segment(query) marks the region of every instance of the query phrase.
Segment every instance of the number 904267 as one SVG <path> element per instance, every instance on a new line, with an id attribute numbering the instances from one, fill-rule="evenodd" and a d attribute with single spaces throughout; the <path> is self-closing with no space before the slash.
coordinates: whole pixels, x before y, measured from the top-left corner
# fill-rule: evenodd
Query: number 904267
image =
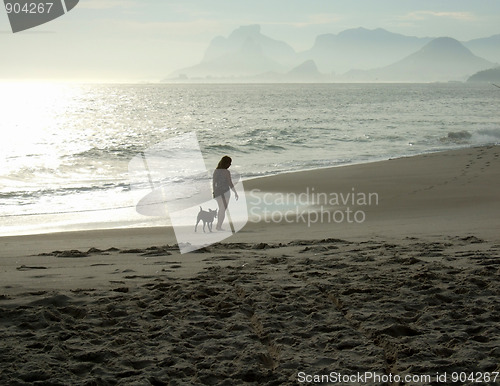
<path id="1" fill-rule="evenodd" d="M 453 372 L 451 375 L 451 381 L 454 383 L 464 383 L 468 382 L 475 383 L 483 383 L 496 382 L 498 377 L 500 373 L 498 372 L 469 372 L 471 373 L 463 372 Z"/>
<path id="2" fill-rule="evenodd" d="M 8 14 L 12 13 L 17 14 L 45 14 L 43 13 L 49 14 L 54 4 L 50 2 L 30 3 L 26 3 L 6 2 L 5 7 Z"/>

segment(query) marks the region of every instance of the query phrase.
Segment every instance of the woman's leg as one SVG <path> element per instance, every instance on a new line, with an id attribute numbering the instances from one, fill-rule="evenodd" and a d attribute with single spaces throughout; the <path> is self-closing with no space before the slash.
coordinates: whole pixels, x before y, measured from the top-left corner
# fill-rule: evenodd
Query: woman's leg
<path id="1" fill-rule="evenodd" d="M 229 198 L 229 194 L 225 194 L 220 196 L 216 197 L 216 199 L 218 203 L 218 211 L 217 216 L 218 220 L 217 223 L 216 230 L 220 230 L 222 229 L 222 225 L 225 218 L 225 212 L 227 208 Z"/>
<path id="2" fill-rule="evenodd" d="M 216 230 L 221 230 L 221 227 L 223 222 L 225 218 L 225 209 L 224 204 L 222 198 L 222 196 L 217 196 L 216 199 L 218 204 L 217 221 Z"/>

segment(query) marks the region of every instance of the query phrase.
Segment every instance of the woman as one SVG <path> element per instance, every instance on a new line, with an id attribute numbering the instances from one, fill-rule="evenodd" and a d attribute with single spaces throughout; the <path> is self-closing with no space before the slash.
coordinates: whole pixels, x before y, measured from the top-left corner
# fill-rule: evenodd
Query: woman
<path id="1" fill-rule="evenodd" d="M 219 207 L 217 215 L 218 219 L 217 223 L 216 230 L 221 231 L 222 229 L 222 224 L 225 218 L 225 214 L 229 201 L 231 189 L 235 194 L 235 199 L 238 200 L 238 196 L 231 179 L 231 175 L 228 169 L 230 167 L 232 160 L 229 156 L 225 156 L 219 161 L 218 165 L 213 174 L 213 196 L 217 201 Z"/>

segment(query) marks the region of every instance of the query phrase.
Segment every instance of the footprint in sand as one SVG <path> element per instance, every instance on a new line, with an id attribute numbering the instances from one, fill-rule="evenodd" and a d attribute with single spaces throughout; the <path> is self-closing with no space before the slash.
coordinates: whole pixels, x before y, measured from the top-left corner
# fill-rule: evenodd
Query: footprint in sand
<path id="1" fill-rule="evenodd" d="M 38 270 L 42 270 L 47 269 L 47 267 L 41 266 L 32 266 L 20 265 L 22 266 L 15 268 L 20 271 Z"/>

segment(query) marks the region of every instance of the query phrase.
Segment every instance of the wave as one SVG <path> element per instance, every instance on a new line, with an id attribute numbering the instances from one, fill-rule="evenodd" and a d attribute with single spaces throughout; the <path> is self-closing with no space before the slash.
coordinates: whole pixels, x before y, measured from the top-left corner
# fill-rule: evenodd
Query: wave
<path id="1" fill-rule="evenodd" d="M 465 130 L 461 131 L 453 132 L 449 132 L 447 136 L 440 138 L 441 142 L 464 143 L 468 143 L 471 138 L 472 138 L 472 134 Z"/>
<path id="2" fill-rule="evenodd" d="M 90 185 L 66 187 L 50 188 L 50 187 L 38 189 L 18 190 L 14 190 L 7 192 L 0 192 L 0 200 L 16 199 L 21 201 L 26 200 L 39 199 L 45 197 L 64 196 L 82 193 L 105 191 L 105 192 L 113 190 L 124 192 L 130 190 L 130 183 L 107 183 L 100 185 Z"/>
<path id="3" fill-rule="evenodd" d="M 489 128 L 485 129 L 481 129 L 471 133 L 471 132 L 465 130 L 453 132 L 449 132 L 447 136 L 440 138 L 440 141 L 445 143 L 460 144 L 494 144 L 499 143 L 500 139 L 500 128 Z"/>
<path id="4" fill-rule="evenodd" d="M 490 129 L 482 129 L 477 131 L 476 134 L 479 140 L 489 143 L 498 143 L 500 140 L 500 128 L 492 128 Z"/>
<path id="5" fill-rule="evenodd" d="M 266 145 L 264 148 L 264 150 L 281 151 L 287 150 L 286 149 L 286 148 L 282 146 L 278 145 Z"/>
<path id="6" fill-rule="evenodd" d="M 208 145 L 204 147 L 204 149 L 210 152 L 219 153 L 223 152 L 234 153 L 238 153 L 242 152 L 242 149 L 234 146 L 228 145 Z"/>
<path id="7" fill-rule="evenodd" d="M 65 156 L 64 158 L 83 159 L 93 159 L 91 160 L 100 159 L 129 159 L 140 153 L 142 151 L 144 151 L 144 147 L 135 145 L 126 145 L 124 146 L 93 147 L 84 151 Z"/>

